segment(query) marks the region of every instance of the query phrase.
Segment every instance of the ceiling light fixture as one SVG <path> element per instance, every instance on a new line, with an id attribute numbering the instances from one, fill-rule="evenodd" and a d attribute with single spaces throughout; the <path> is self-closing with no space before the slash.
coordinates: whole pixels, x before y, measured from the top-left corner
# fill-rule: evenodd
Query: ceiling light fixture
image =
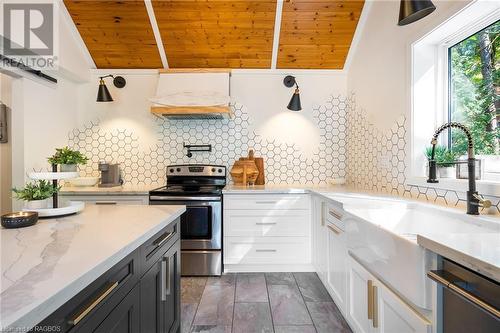
<path id="1" fill-rule="evenodd" d="M 401 0 L 400 4 L 400 8 L 398 24 L 400 26 L 406 25 L 414 22 L 423 18 L 428 15 L 432 13 L 436 8 L 433 3 L 429 0 Z"/>
<path id="2" fill-rule="evenodd" d="M 294 111 L 298 111 L 302 110 L 301 106 L 299 90 L 299 87 L 294 77 L 290 75 L 289 75 L 285 77 L 283 82 L 286 87 L 290 88 L 294 86 L 295 85 L 296 87 L 293 95 L 287 107 L 290 110 Z"/>
<path id="3" fill-rule="evenodd" d="M 96 101 L 99 102 L 110 102 L 114 101 L 107 87 L 106 86 L 104 79 L 110 77 L 112 77 L 114 86 L 118 88 L 123 88 L 126 84 L 126 79 L 121 76 L 106 75 L 99 78 L 100 79 L 99 84 L 97 97 Z"/>

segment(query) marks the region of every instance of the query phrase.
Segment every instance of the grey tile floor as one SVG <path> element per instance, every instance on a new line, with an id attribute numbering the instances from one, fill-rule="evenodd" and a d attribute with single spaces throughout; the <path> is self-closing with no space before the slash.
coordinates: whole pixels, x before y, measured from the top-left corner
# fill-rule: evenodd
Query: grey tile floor
<path id="1" fill-rule="evenodd" d="M 181 332 L 186 333 L 194 332 L 227 333 L 308 333 L 312 332 L 325 333 L 343 333 L 352 332 L 323 285 L 315 273 L 239 273 L 223 275 L 221 278 L 183 277 L 181 281 Z"/>

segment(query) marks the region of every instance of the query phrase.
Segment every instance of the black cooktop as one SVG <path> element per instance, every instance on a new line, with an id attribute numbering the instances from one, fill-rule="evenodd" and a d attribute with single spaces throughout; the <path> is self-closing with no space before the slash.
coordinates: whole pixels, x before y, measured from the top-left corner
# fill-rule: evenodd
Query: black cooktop
<path id="1" fill-rule="evenodd" d="M 222 194 L 223 187 L 217 186 L 193 186 L 173 185 L 169 185 L 171 186 L 166 186 L 150 191 L 150 195 L 205 195 L 209 194 L 212 195 L 218 195 Z"/>

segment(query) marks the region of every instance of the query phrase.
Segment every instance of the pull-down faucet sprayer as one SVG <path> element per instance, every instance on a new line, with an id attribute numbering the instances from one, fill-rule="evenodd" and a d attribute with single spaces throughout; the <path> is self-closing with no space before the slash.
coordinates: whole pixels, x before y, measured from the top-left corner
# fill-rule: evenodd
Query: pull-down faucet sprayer
<path id="1" fill-rule="evenodd" d="M 490 208 L 492 203 L 480 196 L 476 190 L 476 182 L 474 148 L 472 136 L 468 128 L 460 123 L 455 122 L 452 122 L 441 125 L 435 132 L 431 141 L 432 148 L 431 153 L 431 157 L 429 161 L 429 173 L 427 183 L 439 183 L 436 177 L 437 171 L 437 167 L 435 157 L 435 148 L 437 144 L 437 139 L 441 132 L 449 128 L 457 128 L 463 131 L 467 137 L 468 145 L 467 153 L 468 155 L 467 163 L 468 167 L 468 182 L 469 188 L 467 192 L 467 214 L 475 215 L 479 215 L 479 207 Z"/>

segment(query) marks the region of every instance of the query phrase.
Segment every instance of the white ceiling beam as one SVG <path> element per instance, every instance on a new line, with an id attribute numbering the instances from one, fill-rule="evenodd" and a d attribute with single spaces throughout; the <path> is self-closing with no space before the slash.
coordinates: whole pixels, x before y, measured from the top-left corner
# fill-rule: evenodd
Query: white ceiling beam
<path id="1" fill-rule="evenodd" d="M 276 9 L 275 21 L 274 30 L 273 45 L 272 52 L 271 65 L 271 69 L 276 69 L 279 49 L 279 44 L 281 25 L 283 6 L 283 0 L 277 0 Z"/>
<path id="2" fill-rule="evenodd" d="M 151 0 L 144 0 L 147 11 L 152 28 L 160 56 L 162 63 L 164 68 L 169 68 L 167 57 L 164 47 L 159 29 L 155 15 Z"/>

